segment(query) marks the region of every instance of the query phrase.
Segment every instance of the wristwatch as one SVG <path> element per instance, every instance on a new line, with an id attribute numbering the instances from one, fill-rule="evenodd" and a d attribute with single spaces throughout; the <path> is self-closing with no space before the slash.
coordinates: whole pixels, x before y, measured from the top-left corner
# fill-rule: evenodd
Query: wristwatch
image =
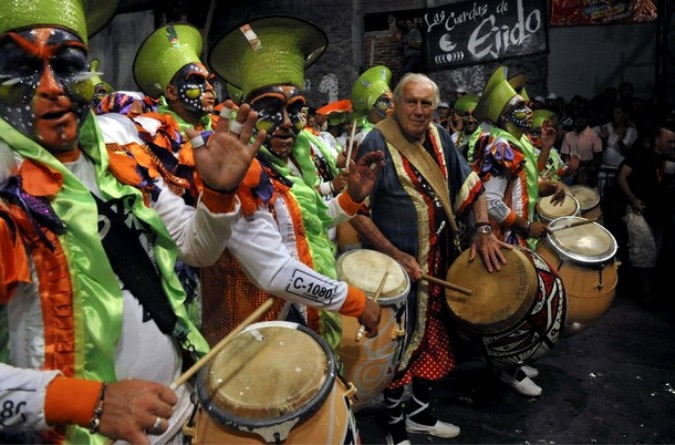
<path id="1" fill-rule="evenodd" d="M 476 234 L 483 235 L 490 235 L 492 232 L 492 227 L 488 224 L 482 224 L 484 225 L 480 225 L 475 228 Z"/>

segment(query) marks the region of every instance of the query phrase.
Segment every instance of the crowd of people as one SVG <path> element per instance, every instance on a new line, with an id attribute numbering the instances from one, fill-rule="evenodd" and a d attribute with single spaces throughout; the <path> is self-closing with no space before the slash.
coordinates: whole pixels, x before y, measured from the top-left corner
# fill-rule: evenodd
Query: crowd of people
<path id="1" fill-rule="evenodd" d="M 258 320 L 292 322 L 314 331 L 330 349 L 341 373 L 339 347 L 343 317 L 356 318 L 370 340 L 378 336 L 382 308 L 362 290 L 337 275 L 337 255 L 351 249 L 373 249 L 399 262 L 412 283 L 405 298 L 402 341 L 383 393 L 387 418 L 386 443 L 409 445 L 409 433 L 453 438 L 461 428 L 435 416 L 430 406 L 433 389 L 457 367 L 456 340 L 441 281 L 464 250 L 488 277 L 498 275 L 507 264 L 507 251 L 534 248 L 551 229 L 537 214 L 540 196 L 564 202 L 568 185 L 581 184 L 600 188 L 606 223 L 626 245 L 627 258 L 641 280 L 645 300 L 659 296 L 653 272 L 663 259 L 658 248 L 672 253 L 673 195 L 668 182 L 673 177 L 674 122 L 647 114 L 626 84 L 593 100 L 530 99 L 525 91 L 526 75 L 510 76 L 506 67 L 499 67 L 482 90 L 442 103 L 438 85 L 423 73 L 406 73 L 394 87 L 388 67 L 373 66 L 360 75 L 347 98 L 319 106 L 313 114 L 303 93 L 304 69 L 321 58 L 328 37 L 313 24 L 289 17 L 263 17 L 226 32 L 205 51 L 199 30 L 188 24 L 167 24 L 150 33 L 138 49 L 132 70 L 139 91 L 114 91 L 89 64 L 86 42 L 105 9 L 94 0 L 36 0 L 34 9 L 14 0 L 0 5 L 0 305 L 2 315 L 0 381 L 0 441 L 10 443 L 103 443 L 107 438 L 132 443 L 181 443 L 199 405 L 193 396 L 195 381 L 175 387 L 171 384 L 268 301 L 274 301 Z M 539 372 L 523 359 L 505 365 L 494 363 L 498 378 L 525 396 L 536 397 L 543 391 L 533 380 Z M 228 99 L 215 96 L 214 75 L 227 82 Z M 404 40 L 409 50 L 415 50 L 414 34 Z"/>

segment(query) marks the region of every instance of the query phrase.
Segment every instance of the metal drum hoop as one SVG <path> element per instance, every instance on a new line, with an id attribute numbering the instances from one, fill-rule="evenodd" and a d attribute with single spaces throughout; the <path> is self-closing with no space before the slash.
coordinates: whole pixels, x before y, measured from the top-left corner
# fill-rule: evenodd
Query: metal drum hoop
<path id="1" fill-rule="evenodd" d="M 546 234 L 546 240 L 549 244 L 561 258 L 571 261 L 578 264 L 585 265 L 596 266 L 600 268 L 613 260 L 618 250 L 618 246 L 615 238 L 606 228 L 596 222 L 588 224 L 597 228 L 603 233 L 609 236 L 612 241 L 613 247 L 606 253 L 594 257 L 578 254 L 571 252 L 556 239 L 556 232 Z M 554 219 L 549 224 L 550 229 L 567 226 L 565 225 L 578 221 L 584 221 L 585 218 L 573 216 L 567 216 Z M 571 228 L 567 230 L 573 231 L 578 228 Z"/>

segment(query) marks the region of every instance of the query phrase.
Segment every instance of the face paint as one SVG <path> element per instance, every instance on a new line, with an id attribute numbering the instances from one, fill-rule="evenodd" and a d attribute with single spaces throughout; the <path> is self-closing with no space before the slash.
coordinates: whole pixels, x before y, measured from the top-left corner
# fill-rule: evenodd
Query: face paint
<path id="1" fill-rule="evenodd" d="M 10 32 L 0 36 L 0 116 L 20 132 L 34 140 L 52 152 L 62 152 L 76 149 L 79 129 L 90 102 L 78 91 L 83 91 L 82 84 L 91 77 L 86 57 L 86 46 L 77 36 L 65 30 L 50 28 L 37 28 L 18 32 Z"/>
<path id="2" fill-rule="evenodd" d="M 515 96 L 508 104 L 503 116 L 506 122 L 511 124 L 516 128 L 520 130 L 528 130 L 531 128 L 532 120 L 532 111 L 522 99 L 520 96 Z"/>
<path id="3" fill-rule="evenodd" d="M 189 64 L 180 69 L 174 77 L 172 84 L 176 87 L 179 100 L 184 106 L 188 110 L 198 114 L 205 114 L 211 112 L 215 104 L 215 93 L 210 81 L 213 78 L 202 64 Z"/>
<path id="4" fill-rule="evenodd" d="M 267 136 L 265 144 L 274 154 L 283 159 L 289 155 L 296 137 L 303 130 L 302 115 L 302 109 L 305 104 L 305 98 L 296 87 L 288 85 L 282 85 L 263 88 L 254 93 L 250 100 L 252 108 L 259 113 L 256 125 L 257 129 L 267 131 Z"/>
<path id="5" fill-rule="evenodd" d="M 464 129 L 465 134 L 469 134 L 474 132 L 476 130 L 478 121 L 473 115 L 473 110 L 467 110 L 465 114 L 462 117 L 464 125 L 463 129 Z"/>
<path id="6" fill-rule="evenodd" d="M 376 101 L 373 106 L 373 108 L 380 117 L 384 118 L 391 117 L 394 113 L 394 107 L 393 96 L 391 92 L 388 92 L 381 95 Z"/>

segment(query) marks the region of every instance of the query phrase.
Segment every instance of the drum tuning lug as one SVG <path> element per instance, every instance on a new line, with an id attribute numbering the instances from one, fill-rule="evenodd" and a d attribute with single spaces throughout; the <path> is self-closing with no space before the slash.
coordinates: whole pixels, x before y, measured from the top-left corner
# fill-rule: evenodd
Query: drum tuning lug
<path id="1" fill-rule="evenodd" d="M 358 391 L 354 384 L 352 382 L 348 382 L 345 394 L 351 401 L 352 398 L 357 392 Z"/>
<path id="2" fill-rule="evenodd" d="M 393 329 L 391 335 L 391 340 L 395 341 L 399 339 L 401 337 L 405 335 L 405 330 L 400 328 L 396 329 Z"/>
<path id="3" fill-rule="evenodd" d="M 193 426 L 186 424 L 184 424 L 182 429 L 183 435 L 184 435 L 186 439 L 188 439 L 190 444 L 192 444 L 192 440 L 195 436 L 196 432 L 196 428 Z"/>

